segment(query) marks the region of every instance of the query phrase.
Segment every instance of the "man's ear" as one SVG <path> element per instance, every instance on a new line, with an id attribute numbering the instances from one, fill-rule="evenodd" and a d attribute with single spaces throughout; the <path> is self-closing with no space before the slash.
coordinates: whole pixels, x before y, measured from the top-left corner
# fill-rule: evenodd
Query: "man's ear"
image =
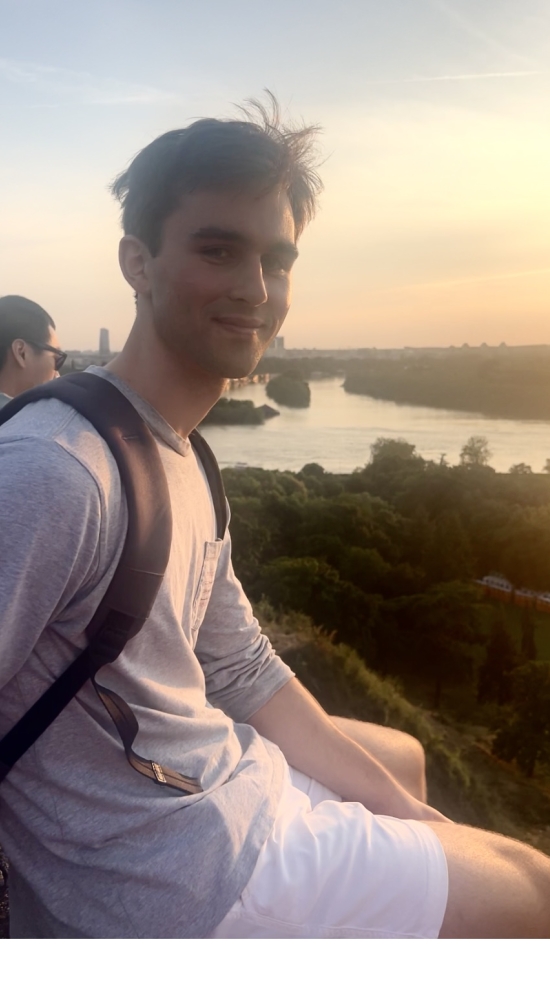
<path id="1" fill-rule="evenodd" d="M 19 368 L 24 369 L 26 366 L 27 359 L 30 348 L 26 342 L 22 339 L 16 339 L 12 341 L 10 348 L 13 359 L 16 364 Z"/>
<path id="2" fill-rule="evenodd" d="M 127 235 L 122 238 L 119 245 L 119 263 L 124 277 L 129 284 L 137 294 L 148 294 L 150 287 L 148 276 L 148 265 L 153 257 L 147 247 L 135 236 Z"/>

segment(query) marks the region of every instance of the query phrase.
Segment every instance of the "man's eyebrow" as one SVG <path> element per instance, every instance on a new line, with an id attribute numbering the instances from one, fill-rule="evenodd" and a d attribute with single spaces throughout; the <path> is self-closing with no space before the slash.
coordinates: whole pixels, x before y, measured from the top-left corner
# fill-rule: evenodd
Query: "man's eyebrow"
<path id="1" fill-rule="evenodd" d="M 271 252 L 280 253 L 286 255 L 293 260 L 297 258 L 299 254 L 296 244 L 289 240 L 282 239 L 276 242 L 270 249 Z"/>
<path id="2" fill-rule="evenodd" d="M 208 239 L 218 239 L 227 242 L 232 242 L 236 244 L 246 245 L 249 241 L 246 236 L 235 230 L 225 229 L 215 226 L 208 226 L 200 229 L 191 234 L 191 239 L 195 240 Z M 295 244 L 291 240 L 281 239 L 269 247 L 269 252 L 274 252 L 283 253 L 293 259 L 298 258 L 298 250 Z"/>
<path id="3" fill-rule="evenodd" d="M 208 226 L 200 229 L 191 234 L 191 239 L 199 239 L 214 238 L 226 241 L 245 243 L 247 240 L 242 234 L 235 230 L 224 229 L 216 226 Z"/>

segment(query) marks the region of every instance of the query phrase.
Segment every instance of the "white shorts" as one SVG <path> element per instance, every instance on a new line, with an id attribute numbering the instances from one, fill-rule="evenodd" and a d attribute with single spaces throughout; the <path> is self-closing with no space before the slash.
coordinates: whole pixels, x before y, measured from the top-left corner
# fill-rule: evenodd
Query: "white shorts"
<path id="1" fill-rule="evenodd" d="M 219 938 L 437 938 L 441 927 L 448 897 L 448 873 L 445 855 L 439 840 L 431 828 L 421 822 L 373 815 L 362 804 L 346 802 L 314 780 L 290 768 L 272 831 L 260 853 L 254 872 L 242 895 L 210 937 Z"/>

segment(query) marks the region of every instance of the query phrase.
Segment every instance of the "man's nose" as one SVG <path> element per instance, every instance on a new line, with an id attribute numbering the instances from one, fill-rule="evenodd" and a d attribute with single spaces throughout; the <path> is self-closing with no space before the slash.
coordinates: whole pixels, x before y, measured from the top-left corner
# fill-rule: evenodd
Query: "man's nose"
<path id="1" fill-rule="evenodd" d="M 251 261 L 239 268 L 239 278 L 236 282 L 229 296 L 234 300 L 239 300 L 244 301 L 248 304 L 255 307 L 265 303 L 268 299 L 261 260 Z"/>

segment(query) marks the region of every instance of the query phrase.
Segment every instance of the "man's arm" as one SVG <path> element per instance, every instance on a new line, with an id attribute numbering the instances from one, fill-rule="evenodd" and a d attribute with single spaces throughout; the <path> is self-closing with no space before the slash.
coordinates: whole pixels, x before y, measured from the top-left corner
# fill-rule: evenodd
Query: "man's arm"
<path id="1" fill-rule="evenodd" d="M 346 800 L 361 803 L 374 813 L 406 819 L 448 821 L 439 812 L 415 799 L 402 788 L 385 768 L 371 755 L 337 728 L 319 704 L 296 678 L 292 679 L 273 695 L 270 700 L 253 714 L 247 721 L 261 735 L 279 746 L 290 765 L 326 786 Z"/>
<path id="2" fill-rule="evenodd" d="M 0 445 L 0 688 L 10 681 L 28 659 L 46 627 L 59 624 L 60 656 L 72 654 L 70 612 L 67 608 L 76 596 L 84 597 L 91 586 L 97 570 L 97 556 L 100 539 L 100 501 L 97 486 L 80 463 L 51 440 L 28 439 L 2 441 Z M 45 659 L 43 672 L 55 673 L 56 663 Z"/>
<path id="3" fill-rule="evenodd" d="M 207 698 L 211 705 L 219 708 L 236 722 L 243 723 L 289 681 L 294 673 L 275 653 L 266 635 L 262 633 L 259 623 L 254 617 L 251 605 L 234 573 L 231 560 L 231 539 L 227 532 L 220 554 L 214 582 L 207 608 L 198 634 L 195 651 L 205 674 Z"/>

